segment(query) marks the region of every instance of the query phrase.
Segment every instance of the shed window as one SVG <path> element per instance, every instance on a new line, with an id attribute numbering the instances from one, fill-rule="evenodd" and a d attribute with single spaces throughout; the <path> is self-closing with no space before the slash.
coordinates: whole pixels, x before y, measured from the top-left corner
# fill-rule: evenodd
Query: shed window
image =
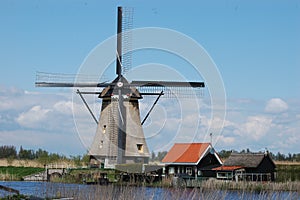
<path id="1" fill-rule="evenodd" d="M 137 149 L 139 153 L 143 153 L 143 144 L 137 144 Z"/>
<path id="2" fill-rule="evenodd" d="M 233 176 L 232 172 L 218 172 L 217 174 L 217 178 L 224 179 L 231 179 Z"/>
<path id="3" fill-rule="evenodd" d="M 186 173 L 189 175 L 192 175 L 192 168 L 191 167 L 187 167 L 186 169 Z"/>
<path id="4" fill-rule="evenodd" d="M 202 171 L 200 169 L 198 172 L 198 176 L 202 176 Z"/>
<path id="5" fill-rule="evenodd" d="M 169 167 L 169 174 L 174 174 L 175 172 L 175 171 L 174 167 Z"/>

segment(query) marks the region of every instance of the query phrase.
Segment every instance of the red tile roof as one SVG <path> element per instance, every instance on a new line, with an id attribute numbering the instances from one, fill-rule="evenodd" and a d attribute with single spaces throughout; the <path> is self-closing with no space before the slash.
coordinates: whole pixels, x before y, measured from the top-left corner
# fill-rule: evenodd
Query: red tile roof
<path id="1" fill-rule="evenodd" d="M 211 170 L 220 171 L 232 171 L 243 168 L 242 166 L 219 166 L 221 167 L 214 168 Z"/>
<path id="2" fill-rule="evenodd" d="M 195 163 L 203 156 L 210 145 L 210 143 L 175 143 L 174 145 L 167 154 L 162 161 L 162 162 L 167 163 Z"/>

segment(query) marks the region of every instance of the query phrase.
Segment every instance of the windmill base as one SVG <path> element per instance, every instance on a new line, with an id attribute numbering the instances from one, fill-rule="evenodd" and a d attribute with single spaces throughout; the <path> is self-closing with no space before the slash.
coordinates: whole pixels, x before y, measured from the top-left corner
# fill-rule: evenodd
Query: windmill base
<path id="1" fill-rule="evenodd" d="M 137 164 L 135 163 L 148 164 L 149 162 L 149 157 L 147 157 L 125 156 L 123 158 L 123 163 L 117 163 L 117 157 L 109 157 L 92 155 L 90 157 L 90 166 L 93 168 L 113 169 L 115 169 L 116 164 Z"/>

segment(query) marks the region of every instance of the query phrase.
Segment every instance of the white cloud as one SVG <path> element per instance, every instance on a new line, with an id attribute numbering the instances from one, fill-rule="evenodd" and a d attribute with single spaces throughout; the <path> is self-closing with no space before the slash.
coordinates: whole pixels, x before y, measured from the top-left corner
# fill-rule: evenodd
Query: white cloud
<path id="1" fill-rule="evenodd" d="M 47 116 L 51 110 L 49 109 L 43 109 L 40 105 L 32 107 L 29 111 L 21 113 L 17 118 L 16 121 L 22 126 L 29 128 L 34 128 L 42 126 L 39 124 L 42 123 L 47 117 Z"/>
<path id="2" fill-rule="evenodd" d="M 220 145 L 225 146 L 227 147 L 227 148 L 235 144 L 236 142 L 236 138 L 234 137 L 227 136 L 221 135 L 216 138 L 216 139 L 219 144 L 217 145 L 222 146 Z"/>
<path id="3" fill-rule="evenodd" d="M 273 114 L 280 113 L 284 112 L 288 110 L 288 104 L 286 102 L 279 98 L 273 98 L 269 100 L 266 105 L 265 110 L 266 112 L 271 113 L 275 113 Z"/>
<path id="4" fill-rule="evenodd" d="M 66 115 L 71 115 L 72 113 L 73 102 L 71 101 L 60 101 L 56 103 L 55 103 L 53 107 L 55 111 L 59 112 Z"/>
<path id="5" fill-rule="evenodd" d="M 212 130 L 220 130 L 225 127 L 231 126 L 235 126 L 235 123 L 232 122 L 228 120 L 222 119 L 218 117 L 214 117 L 216 118 L 211 119 L 210 118 L 208 123 Z"/>
<path id="6" fill-rule="evenodd" d="M 270 129 L 272 125 L 272 118 L 265 116 L 260 115 L 258 116 L 252 116 L 248 117 L 247 122 L 243 124 L 242 124 L 240 129 L 242 134 L 243 135 L 247 137 L 253 138 L 254 140 L 258 140 L 266 134 Z"/>

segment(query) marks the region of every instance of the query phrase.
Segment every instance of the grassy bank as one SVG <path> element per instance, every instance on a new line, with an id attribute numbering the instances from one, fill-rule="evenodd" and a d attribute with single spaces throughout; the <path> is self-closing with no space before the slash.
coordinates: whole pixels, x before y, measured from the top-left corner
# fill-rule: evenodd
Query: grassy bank
<path id="1" fill-rule="evenodd" d="M 298 163 L 277 163 L 276 167 L 277 171 L 276 181 L 279 182 L 296 181 L 300 181 L 300 164 Z"/>
<path id="2" fill-rule="evenodd" d="M 44 171 L 44 168 L 28 167 L 14 167 L 10 166 L 8 167 L 0 166 L 0 180 L 3 181 L 18 181 L 22 180 L 22 177 L 36 173 Z"/>
<path id="3" fill-rule="evenodd" d="M 94 169 L 70 169 L 67 174 L 66 174 L 61 177 L 55 177 L 51 179 L 51 182 L 55 182 L 72 183 L 77 183 L 81 184 L 84 182 L 93 182 L 97 181 L 100 176 L 101 173 L 106 173 L 108 178 L 109 182 L 115 182 L 115 172 L 114 170 Z"/>

